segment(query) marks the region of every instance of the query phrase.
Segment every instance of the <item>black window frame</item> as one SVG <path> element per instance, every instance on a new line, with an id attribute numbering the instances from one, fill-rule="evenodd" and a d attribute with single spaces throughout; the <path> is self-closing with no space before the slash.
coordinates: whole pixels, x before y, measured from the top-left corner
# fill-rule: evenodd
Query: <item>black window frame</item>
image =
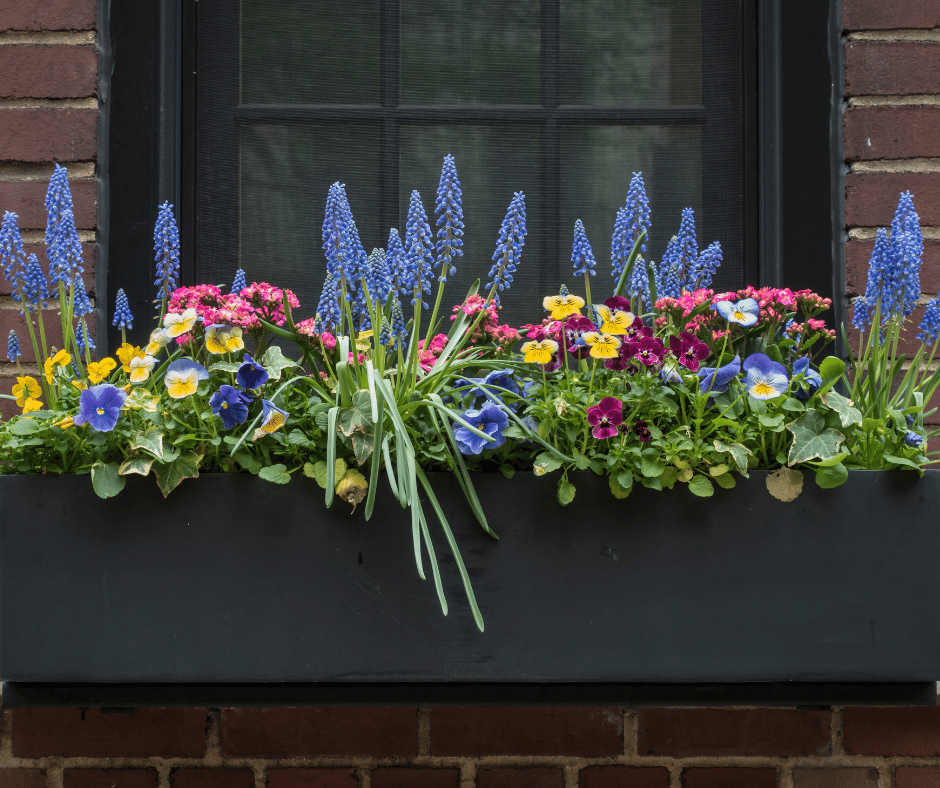
<path id="1" fill-rule="evenodd" d="M 744 107 L 745 123 L 757 122 L 757 139 L 745 152 L 744 200 L 751 213 L 745 225 L 746 270 L 750 284 L 810 288 L 834 298 L 834 319 L 840 322 L 844 314 L 843 156 L 841 146 L 842 77 L 841 0 L 758 0 L 743 5 L 757 14 L 756 37 L 745 41 L 744 52 L 757 61 L 753 85 L 745 85 L 745 93 L 757 96 Z M 131 337 L 139 341 L 148 334 L 153 285 L 152 227 L 158 205 L 166 199 L 178 207 L 181 237 L 182 282 L 193 283 L 196 197 L 193 177 L 196 145 L 195 105 L 199 67 L 196 44 L 198 38 L 196 0 L 121 0 L 102 13 L 102 133 L 99 156 L 99 277 L 108 301 L 99 305 L 100 318 L 108 320 L 118 286 L 125 289 L 139 318 Z M 557 83 L 543 72 L 543 103 L 548 109 L 516 109 L 506 114 L 507 121 L 547 113 L 546 147 L 550 159 L 559 124 L 585 118 L 584 111 L 557 107 Z M 642 117 L 634 110 L 592 110 L 591 122 L 620 122 L 633 112 L 632 122 L 695 122 L 695 108 L 667 108 L 653 116 Z M 436 108 L 386 108 L 382 118 L 385 135 L 393 134 L 396 121 L 432 122 Z M 384 179 L 382 225 L 397 225 L 398 177 Z M 234 133 L 218 145 L 219 160 L 237 161 Z M 240 109 L 238 123 L 261 119 L 270 108 L 257 106 Z M 382 162 L 387 175 L 397 175 L 395 147 L 387 144 Z M 396 24 L 397 0 L 384 0 L 383 26 Z M 220 203 L 238 185 L 229 176 L 217 184 Z M 559 259 L 557 248 L 542 248 L 544 259 Z M 112 329 L 104 348 L 116 347 L 117 335 Z M 392 103 L 391 86 L 386 84 L 383 103 Z M 557 192 L 545 211 L 558 211 Z M 330 110 L 340 116 L 356 111 L 341 107 Z M 549 36 L 542 49 L 552 47 L 558 43 Z M 382 56 L 396 58 L 392 48 Z M 542 175 L 551 184 L 551 171 Z M 549 11 L 553 2 L 541 0 Z"/>

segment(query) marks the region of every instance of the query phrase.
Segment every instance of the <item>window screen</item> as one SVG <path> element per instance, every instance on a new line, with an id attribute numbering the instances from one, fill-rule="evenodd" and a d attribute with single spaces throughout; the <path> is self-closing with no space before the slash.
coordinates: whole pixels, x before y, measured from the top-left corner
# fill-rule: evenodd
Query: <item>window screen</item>
<path id="1" fill-rule="evenodd" d="M 463 190 L 465 221 L 464 253 L 448 291 L 450 303 L 458 302 L 474 279 L 487 276 L 501 221 L 515 190 L 526 193 L 528 236 L 511 294 L 503 298 L 505 322 L 519 323 L 542 318 L 541 299 L 564 282 L 574 287 L 570 257 L 574 221 L 582 218 L 598 262 L 595 293 L 611 287 L 610 237 L 633 171 L 643 171 L 653 211 L 648 255 L 658 262 L 686 207 L 695 208 L 700 248 L 720 239 L 725 256 L 718 287 L 739 287 L 757 265 L 748 251 L 753 242 L 753 207 L 745 197 L 754 175 L 746 154 L 753 142 L 747 88 L 753 77 L 746 50 L 748 11 L 743 0 L 225 0 L 200 0 L 198 7 L 196 115 L 195 260 L 197 281 L 230 282 L 235 268 L 244 267 L 249 279 L 289 286 L 302 300 L 301 317 L 312 315 L 326 271 L 320 230 L 329 185 L 343 181 L 365 250 L 386 246 L 391 226 L 403 232 L 411 190 L 418 189 L 431 219 L 443 157 L 453 153 Z"/>

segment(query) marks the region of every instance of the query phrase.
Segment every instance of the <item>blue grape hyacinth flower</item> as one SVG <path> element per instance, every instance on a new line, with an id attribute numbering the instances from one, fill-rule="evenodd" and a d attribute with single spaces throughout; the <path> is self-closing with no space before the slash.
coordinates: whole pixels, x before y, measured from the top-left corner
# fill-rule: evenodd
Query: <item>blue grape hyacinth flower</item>
<path id="1" fill-rule="evenodd" d="M 421 292 L 430 292 L 430 274 L 434 261 L 431 251 L 433 247 L 430 228 L 425 210 L 419 192 L 414 190 L 411 195 L 406 227 L 405 246 L 405 275 L 401 292 L 403 297 L 410 296 L 410 303 L 416 306 L 420 302 L 425 309 L 429 307 L 421 297 Z"/>
<path id="2" fill-rule="evenodd" d="M 924 315 L 919 325 L 919 331 L 916 336 L 922 343 L 935 342 L 940 334 L 940 295 L 939 297 L 930 300 L 926 307 Z"/>
<path id="3" fill-rule="evenodd" d="M 596 264 L 592 249 L 587 237 L 586 233 L 582 220 L 578 219 L 575 224 L 571 258 L 574 268 L 575 275 L 582 276 L 589 273 L 593 277 L 596 272 L 595 270 Z"/>
<path id="4" fill-rule="evenodd" d="M 154 245 L 156 268 L 156 274 L 155 285 L 159 287 L 157 299 L 164 299 L 178 286 L 180 266 L 180 248 L 179 235 L 172 204 L 165 202 L 160 206 L 154 230 Z"/>
<path id="5" fill-rule="evenodd" d="M 8 335 L 8 340 L 6 357 L 10 363 L 17 363 L 18 358 L 22 355 L 22 353 L 17 335 L 15 330 L 11 329 Z"/>
<path id="6" fill-rule="evenodd" d="M 47 223 L 45 235 L 45 242 L 50 263 L 49 278 L 50 284 L 55 285 L 61 282 L 67 286 L 73 280 L 75 275 L 83 272 L 81 245 L 74 219 L 73 200 L 68 181 L 66 168 L 56 163 L 53 175 L 50 179 L 45 200 L 45 206 L 47 213 Z"/>
<path id="7" fill-rule="evenodd" d="M 438 216 L 436 226 L 440 228 L 437 233 L 436 254 L 435 267 L 442 265 L 439 280 L 446 283 L 448 277 L 456 273 L 454 258 L 464 255 L 462 250 L 464 229 L 462 201 L 462 193 L 453 156 L 449 154 L 445 156 L 435 203 L 435 212 Z"/>
<path id="8" fill-rule="evenodd" d="M 247 285 L 245 271 L 239 267 L 236 271 L 230 291 L 231 294 L 238 295 Z"/>
<path id="9" fill-rule="evenodd" d="M 486 284 L 486 288 L 491 291 L 495 290 L 493 301 L 499 307 L 499 292 L 509 289 L 513 280 L 513 276 L 521 259 L 521 253 L 527 233 L 525 199 L 523 192 L 515 192 L 501 226 L 499 237 L 492 259 L 495 261 L 488 275 L 490 281 Z"/>
<path id="10" fill-rule="evenodd" d="M 132 325 L 133 317 L 131 312 L 126 294 L 123 288 L 119 288 L 116 295 L 116 302 L 112 325 L 123 331 L 127 329 L 132 329 Z"/>

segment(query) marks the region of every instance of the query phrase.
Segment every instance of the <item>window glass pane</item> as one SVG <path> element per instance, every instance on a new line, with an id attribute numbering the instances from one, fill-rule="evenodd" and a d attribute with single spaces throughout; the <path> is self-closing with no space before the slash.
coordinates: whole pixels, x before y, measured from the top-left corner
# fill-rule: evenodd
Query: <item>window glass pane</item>
<path id="1" fill-rule="evenodd" d="M 379 143 L 377 127 L 362 125 L 305 126 L 256 125 L 242 129 L 240 144 L 240 266 L 245 269 L 248 281 L 265 281 L 294 290 L 301 302 L 300 318 L 314 316 L 326 270 L 321 235 L 325 204 L 330 185 L 338 180 L 344 183 L 363 243 L 369 250 L 380 241 L 381 229 L 377 226 L 378 208 Z M 229 263 L 224 271 L 209 273 L 207 281 L 229 281 L 235 266 Z"/>
<path id="2" fill-rule="evenodd" d="M 600 0 L 562 0 L 560 7 L 560 104 L 565 105 L 695 105 L 701 103 L 701 0 L 634 0 L 628 3 L 613 3 Z"/>
<path id="3" fill-rule="evenodd" d="M 241 0 L 241 103 L 292 104 L 320 103 L 333 104 L 379 104 L 379 0 L 357 0 L 351 3 L 340 0 Z"/>
<path id="4" fill-rule="evenodd" d="M 405 126 L 401 133 L 401 164 L 400 231 L 404 230 L 411 189 L 420 191 L 436 241 L 436 218 L 433 213 L 443 158 L 448 152 L 454 155 L 463 197 L 465 229 L 463 255 L 456 263 L 457 274 L 448 280 L 443 303 L 448 309 L 462 300 L 473 281 L 479 277 L 482 286 L 486 283 L 502 221 L 516 190 L 525 193 L 527 220 L 527 235 L 520 265 L 510 290 L 503 295 L 501 321 L 512 323 L 537 316 L 541 309 L 542 280 L 547 271 L 539 246 L 543 233 L 542 211 L 544 203 L 540 178 L 541 142 L 538 128 L 522 126 Z"/>
<path id="5" fill-rule="evenodd" d="M 537 104 L 540 100 L 539 62 L 541 41 L 539 0 L 518 0 L 508 3 L 503 0 L 400 0 L 401 40 L 400 54 L 401 72 L 401 103 L 407 105 L 462 104 L 488 105 L 509 104 Z"/>

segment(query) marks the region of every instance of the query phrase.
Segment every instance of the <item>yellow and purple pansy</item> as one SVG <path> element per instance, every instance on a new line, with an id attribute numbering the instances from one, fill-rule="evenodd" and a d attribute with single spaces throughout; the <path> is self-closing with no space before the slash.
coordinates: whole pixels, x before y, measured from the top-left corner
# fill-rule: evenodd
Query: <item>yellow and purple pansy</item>
<path id="1" fill-rule="evenodd" d="M 151 355 L 156 356 L 168 344 L 170 337 L 168 333 L 163 329 L 158 328 L 153 331 L 150 336 L 149 342 L 143 352 L 147 355 Z"/>
<path id="2" fill-rule="evenodd" d="M 543 299 L 543 308 L 550 311 L 552 320 L 563 320 L 571 315 L 580 314 L 580 310 L 585 304 L 584 299 L 569 293 L 563 285 L 562 292 L 558 295 L 548 296 Z"/>
<path id="3" fill-rule="evenodd" d="M 136 356 L 130 360 L 130 376 L 129 378 L 132 383 L 139 383 L 144 382 L 149 378 L 156 361 L 155 357 L 150 355 Z"/>
<path id="4" fill-rule="evenodd" d="M 590 349 L 590 357 L 605 359 L 614 358 L 618 356 L 618 351 L 622 343 L 616 336 L 605 332 L 589 331 L 582 334 L 581 338 Z"/>
<path id="5" fill-rule="evenodd" d="M 244 344 L 241 327 L 218 324 L 212 324 L 206 328 L 206 349 L 213 354 L 221 354 L 229 352 L 235 352 L 244 349 Z"/>
<path id="6" fill-rule="evenodd" d="M 635 316 L 632 312 L 619 309 L 614 309 L 605 305 L 597 305 L 594 308 L 601 321 L 600 332 L 620 336 L 627 334 L 630 327 L 635 320 Z"/>
<path id="7" fill-rule="evenodd" d="M 521 347 L 524 362 L 528 363 L 549 364 L 558 349 L 558 343 L 549 339 L 544 339 L 540 340 L 534 340 L 524 343 Z"/>
<path id="8" fill-rule="evenodd" d="M 268 433 L 274 432 L 285 424 L 289 415 L 288 412 L 278 407 L 268 400 L 262 398 L 262 421 L 259 429 L 263 432 Z"/>
<path id="9" fill-rule="evenodd" d="M 188 308 L 182 314 L 173 313 L 169 313 L 164 316 L 163 324 L 164 330 L 169 338 L 176 338 L 190 331 L 198 320 L 198 316 L 195 308 Z"/>
<path id="10" fill-rule="evenodd" d="M 785 367 L 762 353 L 753 353 L 743 362 L 743 368 L 746 373 L 746 388 L 751 397 L 760 400 L 767 400 L 776 398 L 785 393 L 789 385 L 789 381 Z"/>
<path id="11" fill-rule="evenodd" d="M 165 382 L 168 393 L 172 398 L 181 399 L 194 394 L 197 390 L 199 381 L 208 379 L 209 375 L 207 370 L 200 363 L 187 359 L 179 359 L 168 365 L 165 377 Z"/>

